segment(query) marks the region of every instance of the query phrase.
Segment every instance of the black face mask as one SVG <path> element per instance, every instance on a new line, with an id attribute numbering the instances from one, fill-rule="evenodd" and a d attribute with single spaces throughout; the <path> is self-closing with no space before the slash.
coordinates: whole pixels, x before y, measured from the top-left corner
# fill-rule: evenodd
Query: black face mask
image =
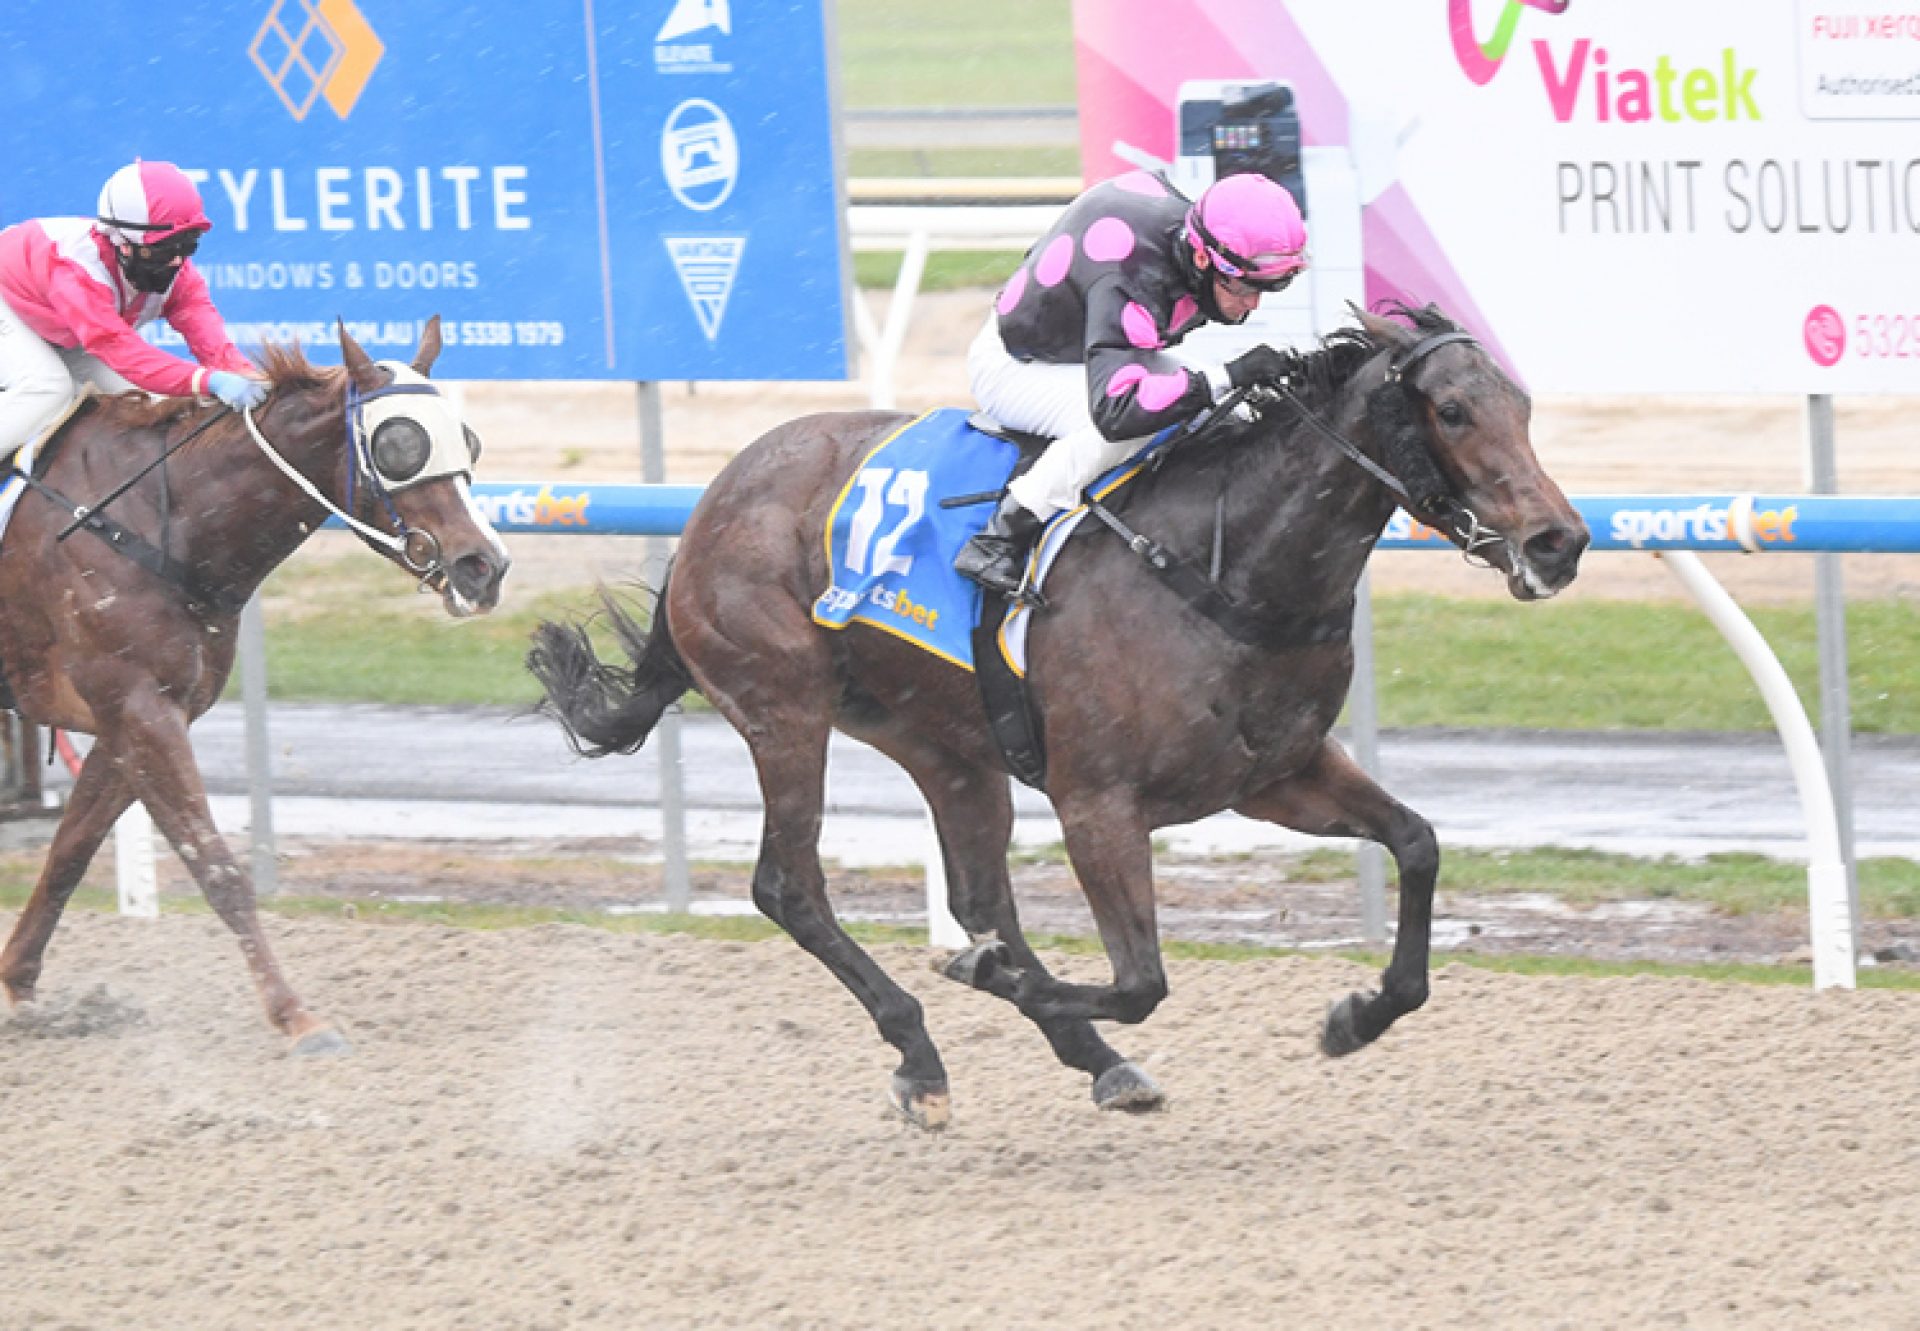
<path id="1" fill-rule="evenodd" d="M 169 289 L 179 272 L 175 259 L 183 260 L 197 250 L 199 236 L 197 232 L 188 232 L 153 245 L 134 245 L 120 252 L 121 268 L 129 283 L 137 290 L 151 294 L 162 294 Z"/>

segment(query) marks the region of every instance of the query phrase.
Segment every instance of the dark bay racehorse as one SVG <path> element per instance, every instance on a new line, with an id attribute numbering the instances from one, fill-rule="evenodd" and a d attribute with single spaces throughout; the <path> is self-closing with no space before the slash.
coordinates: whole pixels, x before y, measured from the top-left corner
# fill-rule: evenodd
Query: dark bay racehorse
<path id="1" fill-rule="evenodd" d="M 0 660 L 21 714 L 33 722 L 96 736 L 60 822 L 41 876 L 0 957 L 0 983 L 12 1005 L 34 999 L 44 951 L 66 904 L 112 824 L 137 798 L 181 857 L 214 910 L 237 935 L 271 1020 L 299 1052 L 325 1052 L 344 1043 L 326 1022 L 307 1009 L 283 977 L 258 922 L 251 878 L 216 832 L 187 728 L 217 700 L 234 664 L 239 611 L 266 577 L 335 511 L 355 519 L 363 539 L 440 593 L 448 613 L 461 618 L 493 609 L 510 559 L 467 490 L 478 441 L 423 378 L 441 349 L 438 318 L 429 321 L 412 367 L 373 362 L 341 327 L 342 368 L 315 369 L 296 350 L 268 349 L 269 400 L 248 419 L 204 403 L 128 395 L 85 403 L 46 446 L 41 489 L 22 493 L 0 548 Z M 83 505 L 104 525 L 66 532 Z"/>
<path id="2" fill-rule="evenodd" d="M 1430 823 L 1383 792 L 1330 737 L 1354 668 L 1348 636 L 1357 581 L 1403 487 L 1414 511 L 1503 572 L 1516 599 L 1548 597 L 1571 581 L 1589 538 L 1581 519 L 1536 461 L 1529 438 L 1530 402 L 1479 346 L 1430 307 L 1395 320 L 1368 314 L 1314 351 L 1244 440 L 1178 446 L 1165 466 L 1140 478 L 1124 520 L 1201 570 L 1218 560 L 1217 589 L 1238 608 L 1237 636 L 1153 579 L 1137 555 L 1099 528 L 1062 552 L 1028 638 L 1028 671 L 1048 759 L 1046 787 L 1114 972 L 1111 985 L 1068 984 L 1051 977 L 1023 938 L 1009 887 L 1010 785 L 972 674 L 861 624 L 833 633 L 810 621 L 810 606 L 829 582 L 823 531 L 833 502 L 870 450 L 903 422 L 893 413 L 820 414 L 781 425 L 740 453 L 702 495 L 648 631 L 606 604 L 634 662 L 630 670 L 599 664 L 580 628 L 542 625 L 529 661 L 575 743 L 589 754 L 638 748 L 669 704 L 697 687 L 747 740 L 759 774 L 766 815 L 754 901 L 852 990 L 902 1057 L 889 1094 L 910 1120 L 937 1127 L 949 1117 L 947 1076 L 916 1002 L 835 923 L 817 851 L 829 730 L 836 726 L 896 759 L 932 807 L 954 914 L 977 942 L 944 966 L 945 974 L 1009 1000 L 1038 1025 L 1062 1061 L 1091 1075 L 1097 1104 L 1136 1108 L 1160 1104 L 1161 1091 L 1096 1032 L 1093 1020 L 1141 1022 L 1168 992 L 1157 938 L 1150 833 L 1229 809 L 1314 835 L 1365 837 L 1385 845 L 1399 865 L 1399 931 L 1379 992 L 1349 994 L 1330 1009 L 1320 1039 L 1330 1055 L 1356 1051 L 1426 1000 L 1438 847 Z"/>

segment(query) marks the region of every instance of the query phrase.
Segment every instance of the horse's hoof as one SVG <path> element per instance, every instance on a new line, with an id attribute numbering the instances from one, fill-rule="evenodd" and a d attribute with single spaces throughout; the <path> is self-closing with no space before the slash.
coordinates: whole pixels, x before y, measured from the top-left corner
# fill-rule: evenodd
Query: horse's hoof
<path id="1" fill-rule="evenodd" d="M 1092 1084 L 1092 1098 L 1099 1109 L 1137 1112 L 1148 1112 L 1165 1108 L 1166 1096 L 1153 1079 L 1134 1063 L 1124 1060 L 1103 1072 Z"/>
<path id="2" fill-rule="evenodd" d="M 898 1115 L 916 1127 L 932 1132 L 944 1130 L 951 1122 L 950 1094 L 945 1085 L 929 1086 L 895 1073 L 888 1089 L 889 1104 Z"/>
<path id="3" fill-rule="evenodd" d="M 352 1047 L 343 1035 L 330 1026 L 319 1026 L 298 1037 L 292 1042 L 289 1053 L 297 1057 L 320 1057 L 344 1055 L 352 1052 Z"/>
<path id="4" fill-rule="evenodd" d="M 994 972 L 1011 966 L 1011 951 L 1003 941 L 991 940 L 976 944 L 953 956 L 937 970 L 946 977 L 978 989 L 985 989 Z"/>
<path id="5" fill-rule="evenodd" d="M 1353 992 L 1330 1005 L 1325 1021 L 1320 1042 L 1322 1052 L 1331 1057 L 1345 1056 L 1364 1048 L 1371 1040 L 1359 1030 L 1358 1018 L 1363 1005 L 1375 998 L 1375 994 Z"/>

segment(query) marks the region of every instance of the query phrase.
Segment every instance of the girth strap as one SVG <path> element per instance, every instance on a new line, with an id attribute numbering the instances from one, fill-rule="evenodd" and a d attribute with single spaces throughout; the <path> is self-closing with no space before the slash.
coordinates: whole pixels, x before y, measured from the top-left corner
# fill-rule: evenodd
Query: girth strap
<path id="1" fill-rule="evenodd" d="M 118 553 L 181 590 L 193 602 L 229 612 L 238 606 L 221 606 L 218 598 L 206 595 L 194 582 L 187 566 L 127 527 L 97 510 L 78 504 L 54 488 L 16 467 L 13 473 L 60 508 L 72 514 L 73 520 L 61 534 L 62 541 L 74 531 L 84 529 L 96 534 Z"/>
<path id="2" fill-rule="evenodd" d="M 1044 792 L 1047 764 L 1043 738 L 1027 684 L 1006 661 L 997 642 L 998 630 L 1011 603 L 995 592 L 983 592 L 981 617 L 971 637 L 976 681 L 995 741 L 1008 770 L 1026 785 Z"/>
<path id="3" fill-rule="evenodd" d="M 1196 610 L 1241 644 L 1269 650 L 1285 650 L 1344 641 L 1350 637 L 1354 603 L 1351 599 L 1335 609 L 1315 614 L 1255 613 L 1231 599 L 1211 580 L 1149 537 L 1133 531 L 1106 506 L 1089 495 L 1085 497 L 1088 509 L 1117 535 L 1166 584 Z"/>

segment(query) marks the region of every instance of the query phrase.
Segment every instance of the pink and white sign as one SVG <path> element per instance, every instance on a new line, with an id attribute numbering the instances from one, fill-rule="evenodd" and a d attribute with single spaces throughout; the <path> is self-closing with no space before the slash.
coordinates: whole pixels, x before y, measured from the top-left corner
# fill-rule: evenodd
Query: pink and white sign
<path id="1" fill-rule="evenodd" d="M 1359 183 L 1358 223 L 1367 300 L 1434 301 L 1489 341 L 1531 388 L 1560 392 L 1920 392 L 1920 0 L 1460 0 L 1075 0 L 1083 159 L 1090 179 L 1126 170 L 1140 154 L 1175 159 L 1180 86 L 1201 80 L 1284 80 L 1294 87 L 1307 150 L 1346 149 Z"/>

